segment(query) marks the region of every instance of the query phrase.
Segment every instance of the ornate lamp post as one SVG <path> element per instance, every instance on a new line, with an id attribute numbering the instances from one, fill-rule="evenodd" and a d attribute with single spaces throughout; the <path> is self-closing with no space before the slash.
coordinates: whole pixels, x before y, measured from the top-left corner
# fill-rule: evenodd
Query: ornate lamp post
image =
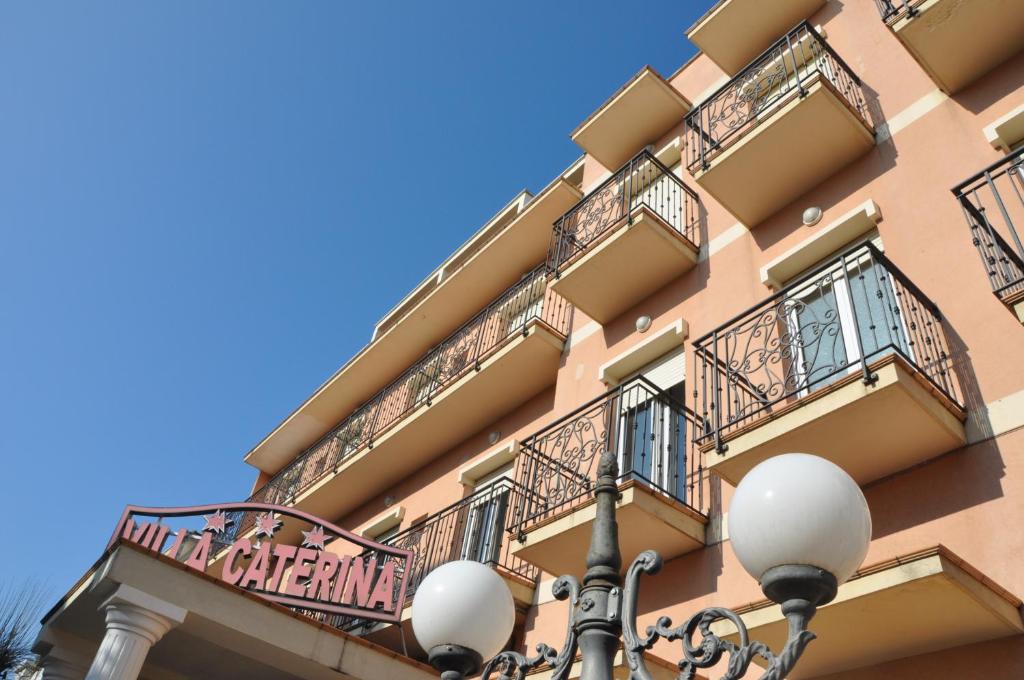
<path id="1" fill-rule="evenodd" d="M 698 670 L 715 666 L 729 653 L 724 680 L 743 677 L 755 657 L 763 658 L 767 666 L 763 680 L 783 680 L 815 635 L 806 629 L 817 608 L 835 598 L 838 586 L 856 571 L 866 554 L 872 532 L 868 506 L 857 484 L 839 467 L 819 457 L 803 454 L 786 454 L 763 461 L 746 475 L 735 491 L 728 520 L 732 547 L 742 565 L 760 584 L 766 597 L 780 605 L 789 623 L 789 636 L 777 655 L 761 642 L 751 641 L 739 615 L 723 607 L 701 610 L 676 627 L 664 616 L 642 634 L 637 631 L 637 602 L 641 574 L 656 575 L 663 563 L 656 551 L 643 551 L 620 578 L 621 560 L 615 514 L 617 466 L 614 453 L 604 452 L 595 489 L 596 514 L 582 587 L 574 576 L 562 576 L 553 584 L 554 597 L 571 602 L 571 612 L 566 639 L 560 651 L 541 643 L 534 657 L 500 649 L 511 633 L 515 617 L 512 598 L 501 578 L 485 565 L 463 561 L 445 564 L 429 574 L 417 591 L 412 614 L 413 631 L 444 680 L 458 680 L 482 671 L 483 679 L 523 680 L 528 670 L 550 663 L 553 680 L 566 680 L 579 648 L 582 659 L 582 680 L 612 680 L 614 656 L 622 643 L 632 680 L 652 680 L 642 655 L 660 639 L 682 642 L 681 679 L 690 680 Z M 718 637 L 710 630 L 712 622 L 729 619 L 738 630 L 738 645 Z"/>

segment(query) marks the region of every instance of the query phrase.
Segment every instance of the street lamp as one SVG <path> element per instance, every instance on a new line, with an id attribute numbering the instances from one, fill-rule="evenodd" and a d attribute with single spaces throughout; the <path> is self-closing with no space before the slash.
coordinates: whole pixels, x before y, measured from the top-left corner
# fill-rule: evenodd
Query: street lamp
<path id="1" fill-rule="evenodd" d="M 579 648 L 582 659 L 581 680 L 612 680 L 615 655 L 621 645 L 634 680 L 652 680 L 642 654 L 660 639 L 682 642 L 681 678 L 691 679 L 698 669 L 714 667 L 728 654 L 727 669 L 721 680 L 734 680 L 743 676 L 756 656 L 765 661 L 764 680 L 783 680 L 814 636 L 806 627 L 818 607 L 834 599 L 839 584 L 851 577 L 865 557 L 872 532 L 869 508 L 857 484 L 839 466 L 817 456 L 795 453 L 772 457 L 751 469 L 736 488 L 728 519 L 730 541 L 740 563 L 760 584 L 766 597 L 779 604 L 789 623 L 789 637 L 778 655 L 761 642 L 751 641 L 739 615 L 725 608 L 705 608 L 674 628 L 669 617 L 662 617 L 641 636 L 636 627 L 640 574 L 657 574 L 663 561 L 655 551 L 643 551 L 626 570 L 623 586 L 615 511 L 617 467 L 615 452 L 605 451 L 601 458 L 595 490 L 596 514 L 582 587 L 574 576 L 562 576 L 552 585 L 555 598 L 570 601 L 571 610 L 566 639 L 560 651 L 541 643 L 531 658 L 513 651 L 497 652 L 512 633 L 514 615 L 511 596 L 501 579 L 484 565 L 466 562 L 447 563 L 430 573 L 417 592 L 412 614 L 413 631 L 444 680 L 458 680 L 482 671 L 483 679 L 524 680 L 527 672 L 545 663 L 551 665 L 553 680 L 566 680 Z M 738 630 L 738 644 L 720 639 L 710 628 L 718 620 L 729 620 Z"/>
<path id="2" fill-rule="evenodd" d="M 429 573 L 417 589 L 412 608 L 412 622 L 414 634 L 422 646 L 429 651 L 430 663 L 441 670 L 443 680 L 457 680 L 465 675 L 473 675 L 480 671 L 482 659 L 492 657 L 500 652 L 511 634 L 516 619 L 512 595 L 507 586 L 494 570 L 478 562 L 461 560 L 445 564 Z"/>

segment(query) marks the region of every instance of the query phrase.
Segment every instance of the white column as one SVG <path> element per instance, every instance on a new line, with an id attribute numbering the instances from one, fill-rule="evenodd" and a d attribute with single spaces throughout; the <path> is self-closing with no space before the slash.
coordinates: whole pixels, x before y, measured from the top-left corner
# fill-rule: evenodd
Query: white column
<path id="1" fill-rule="evenodd" d="M 137 680 L 150 648 L 160 640 L 169 630 L 183 621 L 187 612 L 183 609 L 123 584 L 101 607 L 106 612 L 106 631 L 85 680 Z"/>
<path id="2" fill-rule="evenodd" d="M 43 671 L 42 676 L 43 680 L 84 680 L 86 673 L 86 667 L 65 659 L 49 655 L 42 659 L 42 665 Z"/>
<path id="3" fill-rule="evenodd" d="M 41 676 L 33 676 L 36 680 L 40 677 L 44 680 L 84 680 L 87 671 L 90 664 L 91 656 L 86 650 L 88 646 L 71 636 L 50 628 L 43 628 L 32 650 L 39 656 L 42 671 Z"/>

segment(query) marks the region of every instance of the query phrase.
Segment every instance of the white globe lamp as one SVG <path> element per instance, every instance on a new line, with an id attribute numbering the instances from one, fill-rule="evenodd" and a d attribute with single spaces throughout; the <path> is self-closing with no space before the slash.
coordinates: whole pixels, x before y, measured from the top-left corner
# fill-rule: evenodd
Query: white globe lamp
<path id="1" fill-rule="evenodd" d="M 429 655 L 431 664 L 442 672 L 442 678 L 458 678 L 479 673 L 483 659 L 488 659 L 500 652 L 511 635 L 515 620 L 515 609 L 512 596 L 506 584 L 494 570 L 476 561 L 461 560 L 444 564 L 430 572 L 416 590 L 412 608 L 412 627 L 416 639 Z"/>
<path id="2" fill-rule="evenodd" d="M 729 508 L 728 529 L 733 551 L 746 571 L 759 581 L 765 594 L 773 601 L 805 600 L 813 607 L 826 603 L 835 597 L 837 587 L 856 572 L 866 555 L 872 532 L 870 511 L 858 484 L 837 465 L 821 457 L 802 453 L 788 453 L 767 459 L 748 472 L 737 487 Z"/>

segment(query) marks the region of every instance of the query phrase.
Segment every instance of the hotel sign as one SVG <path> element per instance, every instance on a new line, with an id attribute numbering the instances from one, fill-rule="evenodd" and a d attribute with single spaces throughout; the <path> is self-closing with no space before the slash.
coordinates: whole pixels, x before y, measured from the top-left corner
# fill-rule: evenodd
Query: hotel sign
<path id="1" fill-rule="evenodd" d="M 413 563 L 413 552 L 377 543 L 293 508 L 250 502 L 173 508 L 127 507 L 107 547 L 128 541 L 232 585 L 294 609 L 398 623 L 406 595 L 406 575 Z"/>

